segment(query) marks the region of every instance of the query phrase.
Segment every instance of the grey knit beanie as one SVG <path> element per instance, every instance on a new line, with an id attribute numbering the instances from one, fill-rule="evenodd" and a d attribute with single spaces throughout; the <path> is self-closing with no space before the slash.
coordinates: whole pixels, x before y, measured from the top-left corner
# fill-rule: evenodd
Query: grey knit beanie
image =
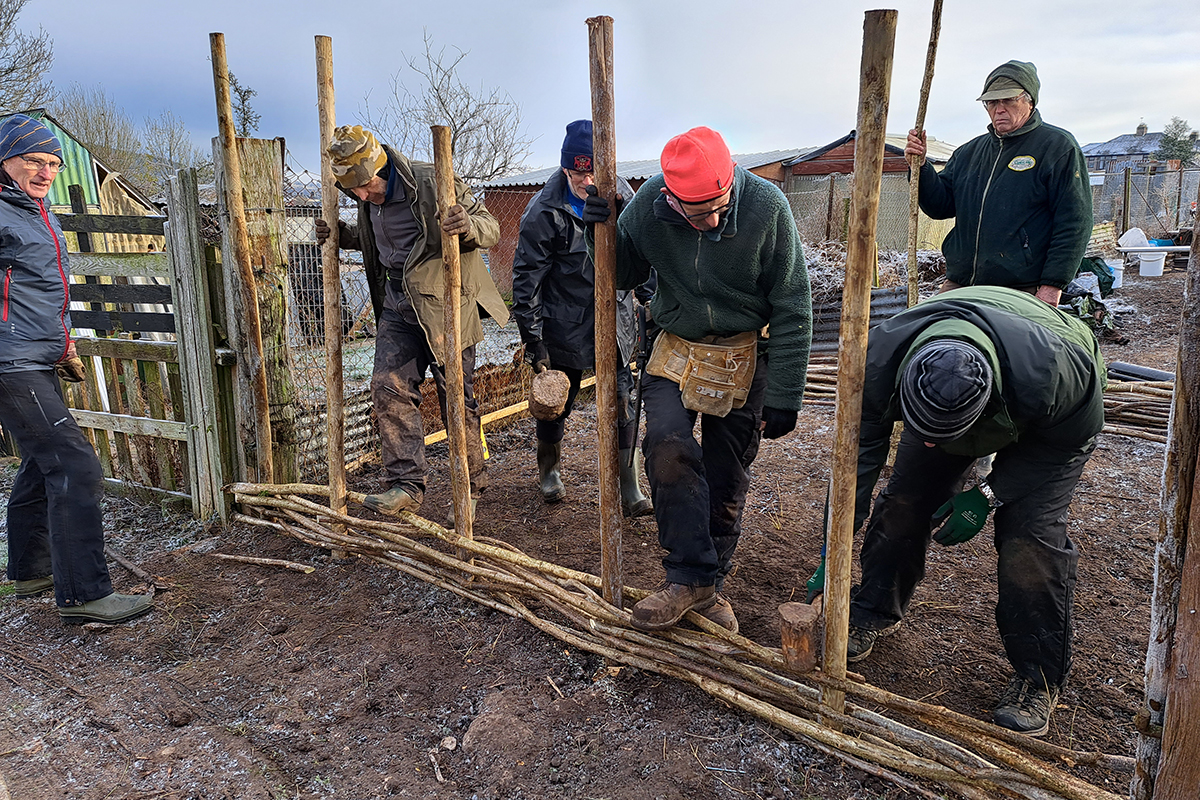
<path id="1" fill-rule="evenodd" d="M 980 417 L 990 396 L 993 376 L 987 358 L 975 347 L 962 341 L 950 339 L 937 339 L 925 345 L 912 356 L 904 370 L 900 383 L 901 409 L 906 426 L 924 442 L 945 443 L 961 437 Z"/>

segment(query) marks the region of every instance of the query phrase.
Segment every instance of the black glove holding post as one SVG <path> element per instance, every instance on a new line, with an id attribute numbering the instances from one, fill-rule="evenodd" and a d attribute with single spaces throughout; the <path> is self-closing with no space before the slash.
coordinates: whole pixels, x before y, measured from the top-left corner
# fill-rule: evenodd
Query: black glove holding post
<path id="1" fill-rule="evenodd" d="M 587 195 L 585 199 L 582 217 L 585 224 L 590 228 L 597 224 L 601 224 L 607 221 L 611 214 L 611 208 L 606 198 L 600 196 L 597 188 L 593 185 L 588 185 L 585 190 Z M 623 208 L 624 202 L 620 194 L 616 194 L 616 209 L 618 218 Z"/>
<path id="2" fill-rule="evenodd" d="M 529 340 L 524 344 L 525 360 L 533 369 L 535 373 L 539 373 L 550 368 L 550 358 L 544 342 L 540 339 Z"/>
<path id="3" fill-rule="evenodd" d="M 774 439 L 781 438 L 795 429 L 797 423 L 798 411 L 764 407 L 762 415 L 763 425 L 762 434 L 765 439 Z"/>

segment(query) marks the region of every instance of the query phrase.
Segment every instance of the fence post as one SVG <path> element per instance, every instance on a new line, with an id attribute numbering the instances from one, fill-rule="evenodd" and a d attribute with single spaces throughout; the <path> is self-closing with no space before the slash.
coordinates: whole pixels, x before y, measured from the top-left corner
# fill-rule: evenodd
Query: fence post
<path id="1" fill-rule="evenodd" d="M 825 241 L 832 241 L 833 221 L 835 198 L 835 175 L 831 173 L 828 177 L 828 192 L 826 218 Z"/>
<path id="2" fill-rule="evenodd" d="M 189 486 L 194 516 L 206 520 L 216 511 L 223 524 L 229 521 L 230 504 L 221 487 L 232 477 L 224 473 L 220 431 L 222 427 L 218 404 L 211 303 L 199 226 L 199 208 L 196 171 L 180 170 L 170 179 L 168 195 L 169 221 L 166 226 L 168 264 L 176 293 L 174 305 L 180 371 L 184 385 L 185 420 L 188 424 Z"/>
<path id="3" fill-rule="evenodd" d="M 262 360 L 266 373 L 272 449 L 269 457 L 275 482 L 290 483 L 298 480 L 298 449 L 292 355 L 287 337 L 288 284 L 283 184 L 283 140 L 236 139 L 247 236 L 248 256 L 253 269 Z M 253 379 L 248 358 L 238 359 L 238 423 L 243 462 L 250 471 L 269 459 L 259 459 L 257 421 L 253 406 Z M 244 299 L 250 295 L 241 284 L 241 271 L 228 268 L 225 272 L 227 293 L 237 330 L 236 349 L 245 355 L 247 334 L 242 326 L 249 312 Z M 228 188 L 221 184 L 219 195 L 223 259 L 227 264 L 232 250 L 229 211 L 225 204 Z M 219 183 L 226 174 L 219 147 L 214 148 Z"/>
<path id="4" fill-rule="evenodd" d="M 1123 192 L 1122 225 L 1121 232 L 1122 234 L 1130 229 L 1131 215 L 1132 171 L 1130 167 L 1125 167 L 1123 173 Z"/>

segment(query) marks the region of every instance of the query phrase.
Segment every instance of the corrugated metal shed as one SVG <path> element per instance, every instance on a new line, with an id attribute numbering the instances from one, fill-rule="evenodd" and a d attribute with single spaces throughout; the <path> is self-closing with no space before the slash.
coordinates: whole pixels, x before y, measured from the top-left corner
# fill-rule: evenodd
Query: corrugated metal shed
<path id="1" fill-rule="evenodd" d="M 734 162 L 744 168 L 750 170 L 772 163 L 789 161 L 814 148 L 797 148 L 746 154 L 732 154 Z M 496 189 L 500 188 L 543 185 L 561 167 L 555 166 L 495 180 L 482 185 L 484 189 Z M 621 161 L 617 162 L 617 173 L 630 182 L 643 181 L 659 173 L 661 169 L 659 158 L 641 160 Z"/>
<path id="2" fill-rule="evenodd" d="M 840 292 L 835 296 L 823 302 L 813 304 L 813 332 L 811 353 L 836 353 L 838 349 L 841 316 L 842 296 Z M 907 286 L 895 286 L 872 290 L 870 306 L 869 329 L 874 327 L 885 320 L 895 316 L 907 309 Z"/>

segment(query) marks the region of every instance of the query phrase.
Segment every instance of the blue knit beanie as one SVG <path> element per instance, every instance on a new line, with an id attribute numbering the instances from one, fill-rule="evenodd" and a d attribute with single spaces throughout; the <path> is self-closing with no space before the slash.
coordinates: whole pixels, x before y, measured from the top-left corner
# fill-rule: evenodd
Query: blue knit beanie
<path id="1" fill-rule="evenodd" d="M 33 153 L 41 153 L 57 155 L 62 160 L 62 146 L 58 139 L 44 123 L 23 114 L 12 114 L 0 124 L 0 162 L 13 157 Z"/>
<path id="2" fill-rule="evenodd" d="M 562 168 L 582 172 L 590 173 L 594 171 L 593 158 L 593 128 L 591 120 L 577 120 L 567 125 L 566 129 L 567 133 L 563 143 L 560 163 Z"/>

